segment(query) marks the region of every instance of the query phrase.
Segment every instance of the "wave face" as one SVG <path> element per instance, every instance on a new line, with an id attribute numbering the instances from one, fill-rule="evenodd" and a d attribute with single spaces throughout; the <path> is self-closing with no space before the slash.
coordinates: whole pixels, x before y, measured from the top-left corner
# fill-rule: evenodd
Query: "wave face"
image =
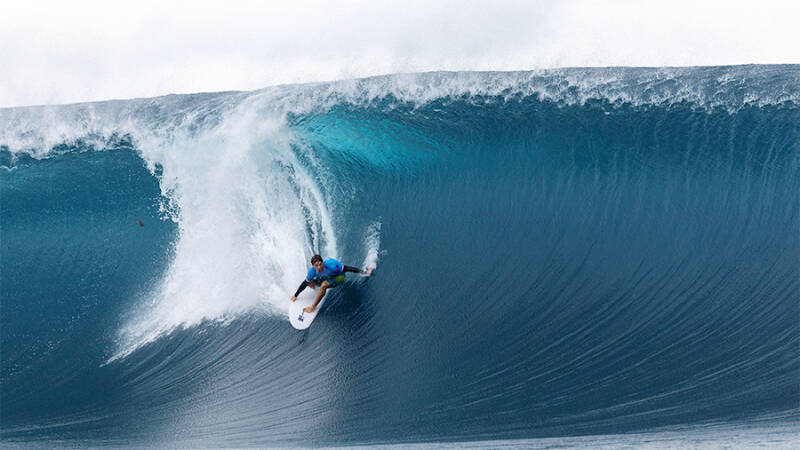
<path id="1" fill-rule="evenodd" d="M 800 66 L 746 66 L 674 69 L 573 69 L 538 72 L 413 74 L 238 92 L 0 110 L 2 353 L 2 440 L 101 446 L 138 445 L 222 446 L 467 441 L 631 432 L 667 426 L 798 420 L 800 260 Z M 290 297 L 316 251 L 354 265 L 379 265 L 372 278 L 356 277 L 331 293 L 314 325 L 306 333 L 293 330 L 285 317 Z"/>

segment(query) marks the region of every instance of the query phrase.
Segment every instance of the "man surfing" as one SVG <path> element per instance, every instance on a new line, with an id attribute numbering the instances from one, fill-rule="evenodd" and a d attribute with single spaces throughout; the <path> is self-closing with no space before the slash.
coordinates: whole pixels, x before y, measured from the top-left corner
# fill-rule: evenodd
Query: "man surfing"
<path id="1" fill-rule="evenodd" d="M 316 254 L 311 259 L 312 268 L 310 268 L 305 279 L 300 285 L 295 293 L 291 298 L 292 302 L 296 301 L 298 295 L 307 287 L 314 288 L 317 283 L 320 287 L 319 291 L 313 304 L 303 309 L 303 311 L 309 313 L 314 312 L 318 304 L 324 296 L 328 288 L 341 285 L 344 281 L 346 272 L 350 272 L 362 274 L 369 276 L 375 268 L 371 266 L 366 272 L 358 268 L 344 265 L 336 259 L 328 258 L 324 260 L 320 255 Z"/>

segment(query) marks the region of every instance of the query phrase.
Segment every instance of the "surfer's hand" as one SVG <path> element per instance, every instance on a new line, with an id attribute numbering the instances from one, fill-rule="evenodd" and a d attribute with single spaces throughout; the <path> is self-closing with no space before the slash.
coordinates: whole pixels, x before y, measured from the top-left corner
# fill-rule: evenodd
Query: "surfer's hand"
<path id="1" fill-rule="evenodd" d="M 292 296 L 290 300 L 293 302 L 296 301 L 297 296 L 296 298 L 296 296 Z"/>
<path id="2" fill-rule="evenodd" d="M 304 312 L 308 313 L 312 313 L 317 308 L 313 305 L 312 305 L 303 309 Z"/>

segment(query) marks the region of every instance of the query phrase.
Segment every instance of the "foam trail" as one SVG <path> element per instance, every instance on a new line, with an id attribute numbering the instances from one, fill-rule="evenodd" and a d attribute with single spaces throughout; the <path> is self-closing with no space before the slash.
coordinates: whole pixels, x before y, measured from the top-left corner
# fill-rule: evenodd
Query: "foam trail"
<path id="1" fill-rule="evenodd" d="M 368 227 L 365 240 L 366 256 L 363 263 L 363 267 L 367 269 L 371 267 L 376 268 L 378 262 L 380 250 L 380 238 L 381 222 L 377 220 Z"/>

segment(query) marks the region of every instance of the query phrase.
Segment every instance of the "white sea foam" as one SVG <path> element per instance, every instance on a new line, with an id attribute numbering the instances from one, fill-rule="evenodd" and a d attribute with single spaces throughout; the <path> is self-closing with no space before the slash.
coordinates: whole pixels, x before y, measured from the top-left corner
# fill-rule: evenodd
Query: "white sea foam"
<path id="1" fill-rule="evenodd" d="M 162 194 L 174 207 L 164 209 L 178 225 L 179 236 L 174 245 L 174 256 L 164 278 L 144 302 L 136 305 L 120 334 L 118 351 L 112 359 L 125 356 L 141 346 L 178 328 L 194 326 L 205 321 L 225 321 L 242 313 L 256 310 L 281 313 L 288 307 L 288 295 L 296 286 L 298 275 L 304 273 L 308 256 L 317 252 L 337 254 L 333 227 L 323 194 L 310 174 L 298 162 L 290 146 L 291 137 L 281 121 L 257 116 L 249 108 L 236 111 L 215 127 L 195 133 L 174 133 L 168 141 L 153 136 L 140 140 L 137 146 L 148 165 L 161 167 L 160 183 Z"/>
<path id="2" fill-rule="evenodd" d="M 380 251 L 380 238 L 381 222 L 377 220 L 368 227 L 366 234 L 365 241 L 366 255 L 362 266 L 366 269 L 372 267 L 377 267 Z"/>
<path id="3" fill-rule="evenodd" d="M 797 449 L 800 442 L 797 423 L 780 421 L 773 423 L 717 424 L 675 427 L 635 433 L 519 439 L 475 441 L 467 441 L 455 443 L 426 442 L 417 444 L 386 444 L 369 446 L 378 449 L 483 449 L 487 448 L 500 449 L 590 449 L 594 450 L 613 449 L 669 449 L 678 450 L 717 449 L 723 448 L 742 449 L 766 448 L 773 449 Z"/>

